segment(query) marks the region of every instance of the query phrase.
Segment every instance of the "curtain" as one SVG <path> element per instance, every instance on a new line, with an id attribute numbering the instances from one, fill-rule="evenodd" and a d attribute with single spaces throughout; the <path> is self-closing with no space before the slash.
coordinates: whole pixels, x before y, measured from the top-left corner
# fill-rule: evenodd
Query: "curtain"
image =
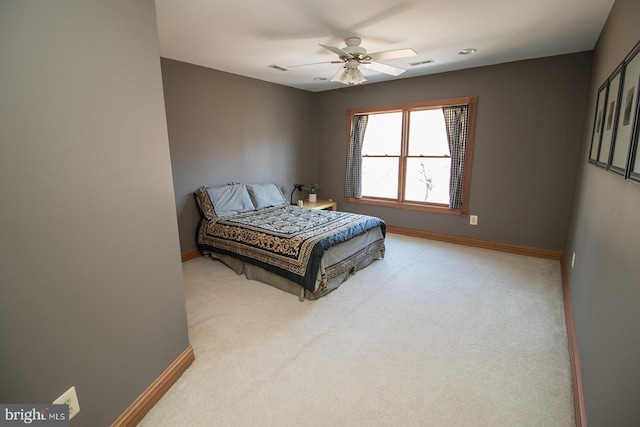
<path id="1" fill-rule="evenodd" d="M 345 198 L 362 198 L 362 150 L 364 137 L 368 121 L 368 115 L 354 115 L 353 120 L 352 131 L 349 142 L 345 184 Z"/>
<path id="2" fill-rule="evenodd" d="M 449 207 L 452 209 L 460 209 L 462 205 L 462 199 L 464 168 L 466 153 L 468 121 L 468 106 L 463 106 L 443 107 L 443 111 L 445 122 L 447 135 L 451 158 L 450 189 L 450 196 Z"/>

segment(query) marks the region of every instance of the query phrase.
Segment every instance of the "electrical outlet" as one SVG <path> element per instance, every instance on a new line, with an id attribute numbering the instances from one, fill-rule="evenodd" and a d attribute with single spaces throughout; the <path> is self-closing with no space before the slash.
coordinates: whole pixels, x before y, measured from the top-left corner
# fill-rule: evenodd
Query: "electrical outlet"
<path id="1" fill-rule="evenodd" d="M 470 215 L 469 220 L 470 218 L 470 225 L 478 225 L 478 216 L 476 215 Z"/>
<path id="2" fill-rule="evenodd" d="M 70 388 L 52 403 L 54 404 L 65 404 L 69 406 L 69 419 L 72 419 L 80 410 L 77 394 L 74 385 Z"/>
<path id="3" fill-rule="evenodd" d="M 574 251 L 573 253 L 571 263 L 571 267 L 573 270 L 575 263 L 576 255 Z"/>

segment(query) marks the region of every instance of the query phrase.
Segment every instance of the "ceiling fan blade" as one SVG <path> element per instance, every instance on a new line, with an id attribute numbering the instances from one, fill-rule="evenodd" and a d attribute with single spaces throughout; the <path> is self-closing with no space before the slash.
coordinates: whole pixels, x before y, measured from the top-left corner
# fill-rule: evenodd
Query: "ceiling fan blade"
<path id="1" fill-rule="evenodd" d="M 320 44 L 320 46 L 331 51 L 341 57 L 343 57 L 352 58 L 353 56 L 349 53 L 339 48 L 331 46 Z"/>
<path id="2" fill-rule="evenodd" d="M 287 66 L 288 69 L 301 67 L 315 65 L 323 64 L 336 63 L 343 63 L 343 61 L 321 61 L 323 62 L 318 62 L 302 64 Z"/>
<path id="3" fill-rule="evenodd" d="M 407 71 L 404 69 L 372 61 L 370 64 L 361 64 L 369 69 L 387 74 L 397 76 Z"/>
<path id="4" fill-rule="evenodd" d="M 385 51 L 372 53 L 368 55 L 374 60 L 380 61 L 401 58 L 416 56 L 418 55 L 411 47 L 406 49 L 401 49 Z"/>

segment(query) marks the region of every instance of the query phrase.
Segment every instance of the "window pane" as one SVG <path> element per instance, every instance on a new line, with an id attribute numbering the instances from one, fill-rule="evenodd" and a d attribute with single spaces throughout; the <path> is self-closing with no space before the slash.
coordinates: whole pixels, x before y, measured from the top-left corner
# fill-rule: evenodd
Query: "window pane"
<path id="1" fill-rule="evenodd" d="M 362 158 L 362 192 L 363 196 L 379 197 L 397 199 L 398 195 L 398 181 L 399 159 L 396 157 L 388 158 Z"/>
<path id="2" fill-rule="evenodd" d="M 402 132 L 402 112 L 389 113 L 373 114 L 369 115 L 363 143 L 362 155 L 400 155 Z"/>
<path id="3" fill-rule="evenodd" d="M 409 201 L 419 201 L 423 202 L 449 204 L 450 158 L 407 158 L 407 171 L 405 194 L 405 199 Z"/>
<path id="4" fill-rule="evenodd" d="M 450 156 L 443 113 L 441 109 L 428 110 L 414 111 L 410 112 L 409 147 L 409 156 Z"/>

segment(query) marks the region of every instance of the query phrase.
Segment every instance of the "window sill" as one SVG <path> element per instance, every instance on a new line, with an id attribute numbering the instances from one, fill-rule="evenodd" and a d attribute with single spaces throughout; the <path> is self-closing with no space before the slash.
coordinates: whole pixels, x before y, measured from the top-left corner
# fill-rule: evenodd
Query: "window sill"
<path id="1" fill-rule="evenodd" d="M 421 203 L 401 202 L 383 199 L 365 198 L 364 197 L 359 199 L 355 198 L 347 198 L 346 202 L 350 203 L 370 205 L 388 207 L 396 209 L 412 210 L 417 211 L 436 213 L 461 216 L 467 216 L 468 212 L 467 209 L 451 209 L 445 205 L 426 205 Z"/>

